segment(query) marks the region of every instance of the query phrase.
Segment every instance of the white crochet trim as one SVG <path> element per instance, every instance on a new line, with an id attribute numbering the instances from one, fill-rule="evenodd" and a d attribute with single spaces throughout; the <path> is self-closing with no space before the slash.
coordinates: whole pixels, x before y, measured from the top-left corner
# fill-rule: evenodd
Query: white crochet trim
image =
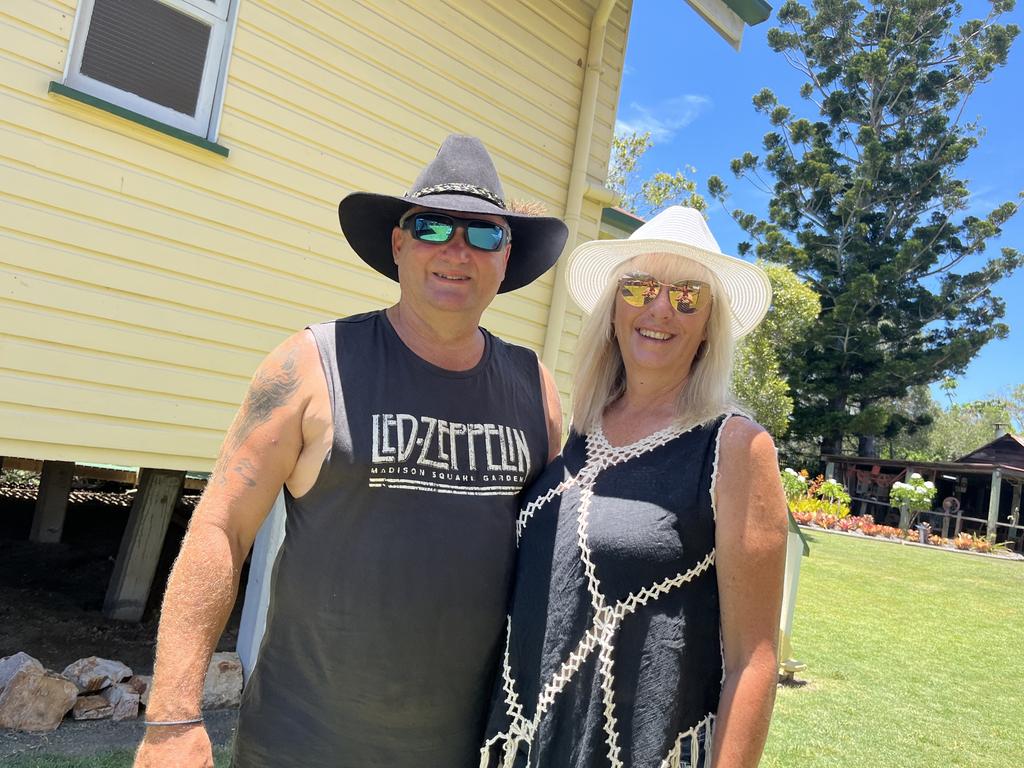
<path id="1" fill-rule="evenodd" d="M 511 673 L 511 668 L 509 655 L 511 628 L 511 619 L 507 616 L 506 633 L 506 641 L 503 659 L 503 689 L 506 695 L 506 702 L 508 706 L 508 711 L 513 714 L 517 719 L 522 719 L 522 706 L 519 702 L 518 695 L 515 690 L 515 681 Z"/>
<path id="2" fill-rule="evenodd" d="M 714 714 L 709 714 L 692 728 L 678 734 L 676 741 L 666 757 L 660 764 L 659 768 L 698 768 L 697 759 L 701 758 L 701 768 L 708 768 L 711 764 L 711 751 L 714 723 L 716 718 Z M 681 763 L 682 747 L 686 739 L 691 739 L 690 752 L 691 759 L 685 766 Z M 702 729 L 704 733 L 704 747 L 703 754 L 701 754 L 699 738 Z"/>
<path id="3" fill-rule="evenodd" d="M 725 425 L 731 418 L 742 414 L 730 413 L 726 413 L 720 424 L 715 437 L 713 465 L 709 490 L 711 507 L 714 521 L 717 523 L 716 489 L 719 473 L 720 444 Z"/>
<path id="4" fill-rule="evenodd" d="M 575 478 L 570 477 L 551 489 L 543 496 L 536 499 L 525 506 L 520 512 L 517 521 L 517 545 L 522 536 L 522 533 L 529 519 L 543 506 L 547 503 L 563 493 L 569 488 L 573 486 L 576 482 Z"/>
<path id="5" fill-rule="evenodd" d="M 511 720 L 508 730 L 489 739 L 481 751 L 481 768 L 490 768 L 490 747 L 504 740 L 500 763 L 501 768 L 511 768 L 520 744 L 526 744 L 528 758 L 541 719 L 582 666 L 598 648 L 598 671 L 604 707 L 604 727 L 611 768 L 623 768 L 614 707 L 614 642 L 623 619 L 639 608 L 698 577 L 714 565 L 716 553 L 714 547 L 703 560 L 688 570 L 642 589 L 611 606 L 605 600 L 591 555 L 587 532 L 593 487 L 600 472 L 662 446 L 700 425 L 684 428 L 672 425 L 625 446 L 611 446 L 598 422 L 586 437 L 586 461 L 575 478 L 569 478 L 523 508 L 517 520 L 517 540 L 521 538 L 526 525 L 538 510 L 574 485 L 578 486 L 580 495 L 577 530 L 577 541 L 591 596 L 594 618 L 591 626 L 539 693 L 533 719 L 527 720 L 517 694 L 509 658 L 511 620 L 508 625 L 502 672 L 507 714 Z M 697 729 L 709 726 L 715 716 L 710 712 L 700 723 L 679 736 L 674 747 L 675 763 L 663 762 L 663 766 L 679 766 L 682 738 L 693 735 L 695 747 Z M 712 487 L 717 476 L 719 430 L 716 440 Z M 712 489 L 712 510 L 715 504 Z"/>

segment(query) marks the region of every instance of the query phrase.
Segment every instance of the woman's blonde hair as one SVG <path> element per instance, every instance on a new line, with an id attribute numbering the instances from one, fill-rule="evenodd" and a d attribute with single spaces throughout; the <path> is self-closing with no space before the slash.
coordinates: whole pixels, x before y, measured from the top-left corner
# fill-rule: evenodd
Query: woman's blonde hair
<path id="1" fill-rule="evenodd" d="M 613 335 L 613 324 L 619 277 L 634 272 L 643 272 L 669 283 L 685 279 L 700 279 L 711 285 L 712 303 L 706 329 L 706 340 L 698 350 L 677 403 L 677 420 L 688 425 L 703 424 L 711 421 L 724 412 L 738 410 L 730 389 L 735 342 L 731 333 L 731 313 L 728 300 L 712 272 L 696 262 L 668 253 L 640 254 L 622 263 L 605 288 L 593 311 L 585 321 L 577 344 L 572 408 L 573 428 L 578 432 L 587 433 L 601 417 L 606 407 L 623 395 L 626 384 L 625 370 L 619 347 Z"/>

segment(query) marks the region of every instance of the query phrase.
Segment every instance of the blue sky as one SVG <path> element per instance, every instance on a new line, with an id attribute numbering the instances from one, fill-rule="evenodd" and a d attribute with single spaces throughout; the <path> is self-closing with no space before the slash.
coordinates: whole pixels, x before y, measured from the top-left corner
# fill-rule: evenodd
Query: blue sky
<path id="1" fill-rule="evenodd" d="M 764 216 L 769 199 L 745 181 L 735 179 L 728 168 L 731 160 L 746 151 L 762 153 L 761 140 L 770 127 L 766 119 L 752 108 L 751 97 L 764 86 L 772 89 L 782 103 L 807 116 L 814 105 L 799 99 L 801 76 L 767 46 L 766 37 L 776 18 L 746 30 L 741 51 L 737 53 L 682 0 L 634 0 L 618 116 L 618 128 L 652 131 L 653 146 L 645 156 L 640 174 L 696 167 L 695 177 L 703 194 L 708 176 L 718 174 L 730 187 L 732 206 Z M 1016 199 L 1024 184 L 1024 33 L 1011 50 L 1008 63 L 972 96 L 964 115 L 979 119 L 986 133 L 960 173 L 970 181 L 971 213 L 986 214 L 995 204 Z M 998 283 L 994 291 L 1006 301 L 1005 322 L 1011 327 L 1008 338 L 988 343 L 959 380 L 958 399 L 964 402 L 989 396 L 1024 382 L 1024 269 Z M 709 223 L 723 251 L 734 254 L 744 234 L 719 204 L 711 203 Z M 1005 245 L 1024 250 L 1024 214 L 1022 210 L 1003 230 L 1002 236 L 988 245 L 992 254 Z M 970 18 L 982 18 L 988 4 L 970 0 L 963 3 Z M 1024 13 L 1019 6 L 1008 19 L 1024 28 Z M 970 267 L 981 266 L 981 256 Z"/>

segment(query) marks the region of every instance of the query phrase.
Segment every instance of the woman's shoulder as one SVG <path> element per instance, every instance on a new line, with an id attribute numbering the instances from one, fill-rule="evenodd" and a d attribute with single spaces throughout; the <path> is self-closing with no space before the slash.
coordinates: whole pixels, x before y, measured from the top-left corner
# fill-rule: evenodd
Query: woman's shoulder
<path id="1" fill-rule="evenodd" d="M 718 419 L 722 440 L 729 439 L 730 441 L 751 442 L 761 435 L 765 435 L 770 442 L 771 437 L 765 428 L 748 415 L 742 412 L 731 411 L 722 414 Z"/>
<path id="2" fill-rule="evenodd" d="M 764 427 L 749 417 L 737 414 L 725 416 L 720 428 L 718 438 L 718 464 L 722 472 L 758 472 L 767 470 L 777 472 L 777 453 L 773 439 Z"/>

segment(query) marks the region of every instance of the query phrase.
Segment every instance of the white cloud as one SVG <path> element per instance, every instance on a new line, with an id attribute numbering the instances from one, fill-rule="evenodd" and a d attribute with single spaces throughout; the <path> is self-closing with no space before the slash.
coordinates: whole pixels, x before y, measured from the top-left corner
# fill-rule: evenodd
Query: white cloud
<path id="1" fill-rule="evenodd" d="M 996 208 L 1006 202 L 1018 202 L 1017 194 L 989 185 L 984 185 L 975 190 L 971 190 L 966 202 L 967 206 L 963 214 L 982 218 L 986 217 Z"/>
<path id="2" fill-rule="evenodd" d="M 630 104 L 625 117 L 620 117 L 616 122 L 616 133 L 645 132 L 649 131 L 654 142 L 659 143 L 671 140 L 678 131 L 692 123 L 701 115 L 711 109 L 712 103 L 710 97 L 694 94 L 686 94 L 665 100 L 652 107 L 646 106 L 635 102 Z"/>

